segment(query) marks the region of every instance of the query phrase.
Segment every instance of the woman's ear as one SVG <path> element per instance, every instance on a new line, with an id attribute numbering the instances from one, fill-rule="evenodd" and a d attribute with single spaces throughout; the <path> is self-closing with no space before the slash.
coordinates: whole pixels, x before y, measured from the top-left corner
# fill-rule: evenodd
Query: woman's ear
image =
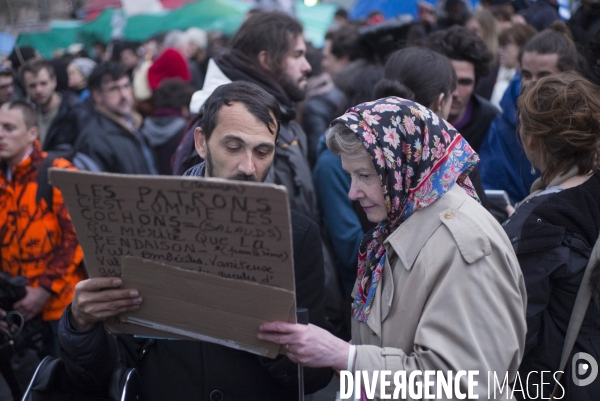
<path id="1" fill-rule="evenodd" d="M 441 111 L 443 103 L 445 97 L 444 93 L 440 93 L 437 99 L 432 103 L 430 108 L 433 112 L 437 114 L 438 113 Z"/>

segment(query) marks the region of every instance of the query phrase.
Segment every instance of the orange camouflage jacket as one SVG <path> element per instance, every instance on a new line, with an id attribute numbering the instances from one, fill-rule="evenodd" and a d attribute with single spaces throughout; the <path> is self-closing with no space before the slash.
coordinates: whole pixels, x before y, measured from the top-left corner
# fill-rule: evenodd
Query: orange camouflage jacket
<path id="1" fill-rule="evenodd" d="M 82 264 L 83 252 L 77 240 L 74 228 L 60 192 L 57 188 L 53 188 L 53 211 L 43 199 L 36 204 L 37 181 L 38 173 L 42 160 L 47 156 L 37 140 L 30 155 L 13 168 L 11 180 L 7 178 L 6 164 L 0 168 L 0 242 L 1 269 L 13 276 L 19 275 L 26 276 L 29 286 L 34 287 L 41 286 L 50 291 L 52 295 L 43 308 L 42 315 L 44 320 L 57 320 L 71 301 L 75 285 L 86 277 Z M 56 158 L 51 167 L 75 169 L 66 159 Z"/>

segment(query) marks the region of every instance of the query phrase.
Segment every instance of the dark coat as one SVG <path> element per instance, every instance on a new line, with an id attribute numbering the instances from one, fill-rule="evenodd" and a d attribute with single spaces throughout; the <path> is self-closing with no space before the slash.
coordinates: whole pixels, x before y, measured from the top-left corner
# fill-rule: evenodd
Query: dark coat
<path id="1" fill-rule="evenodd" d="M 98 324 L 89 332 L 76 332 L 68 322 L 68 308 L 59 325 L 59 337 L 68 375 L 74 378 L 73 384 L 89 392 L 99 394 L 107 389 L 110 376 L 118 362 L 119 353 L 129 366 L 139 367 L 143 385 L 141 400 L 181 401 L 190 400 L 257 400 L 297 400 L 297 366 L 283 355 L 274 360 L 261 357 L 245 352 L 206 342 L 177 340 L 151 340 L 137 339 L 129 335 L 111 335 L 105 332 L 102 325 Z M 295 279 L 297 306 L 309 308 L 309 319 L 311 323 L 329 330 L 330 326 L 325 317 L 324 304 L 324 276 L 322 248 L 318 226 L 307 217 L 292 211 L 291 215 L 294 253 Z M 313 393 L 326 386 L 332 378 L 333 372 L 330 368 L 304 368 L 306 393 Z M 203 168 L 195 168 L 190 175 L 201 174 Z"/>
<path id="2" fill-rule="evenodd" d="M 581 185 L 558 192 L 547 191 L 526 201 L 504 225 L 518 258 L 525 280 L 527 292 L 527 326 L 526 347 L 520 370 L 523 387 L 528 373 L 534 371 L 555 371 L 559 369 L 562 350 L 569 321 L 579 286 L 593 247 L 600 231 L 600 172 Z M 591 401 L 600 399 L 600 379 L 587 386 L 577 387 L 572 380 L 572 358 L 575 353 L 586 352 L 600 362 L 600 306 L 593 296 L 571 355 L 568 360 L 561 383 L 567 393 L 563 400 Z M 600 266 L 596 265 L 591 284 L 596 298 L 600 292 Z M 536 397 L 549 399 L 554 383 L 551 373 L 545 375 L 544 397 Z M 538 372 L 529 379 L 530 395 L 536 394 L 541 378 Z"/>
<path id="3" fill-rule="evenodd" d="M 473 101 L 472 119 L 463 127 L 459 131 L 477 153 L 478 152 L 486 136 L 492 121 L 497 114 L 499 114 L 499 110 L 495 107 L 487 100 L 478 95 L 474 95 L 472 99 Z"/>
<path id="4" fill-rule="evenodd" d="M 90 118 L 90 113 L 77 97 L 69 93 L 64 93 L 57 115 L 52 121 L 48 129 L 42 148 L 45 151 L 72 148 L 80 134 Z"/>
<path id="5" fill-rule="evenodd" d="M 119 173 L 124 174 L 152 174 L 144 153 L 142 142 L 133 134 L 125 128 L 101 113 L 96 112 L 90 122 L 84 129 L 77 141 L 75 145 L 76 150 L 87 155 L 95 161 L 103 172 Z"/>
<path id="6" fill-rule="evenodd" d="M 345 97 L 342 91 L 335 87 L 331 91 L 322 95 L 316 95 L 307 100 L 304 105 L 302 122 L 303 128 L 306 133 L 308 144 L 308 160 L 311 168 L 314 168 L 317 160 L 319 141 L 324 134 L 332 120 L 340 114 L 343 114 L 342 107 L 345 101 Z"/>

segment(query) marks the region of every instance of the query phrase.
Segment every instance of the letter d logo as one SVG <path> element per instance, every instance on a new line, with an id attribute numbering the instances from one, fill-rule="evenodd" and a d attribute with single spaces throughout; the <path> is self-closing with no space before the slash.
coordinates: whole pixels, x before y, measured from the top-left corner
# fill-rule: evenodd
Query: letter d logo
<path id="1" fill-rule="evenodd" d="M 575 385 L 580 386 L 586 386 L 590 384 L 595 380 L 598 375 L 598 365 L 596 361 L 592 356 L 588 354 L 583 352 L 579 352 L 574 355 L 572 359 L 572 378 Z M 588 377 L 585 379 L 579 379 L 578 376 L 584 376 L 588 371 L 590 372 Z M 577 364 L 582 360 L 586 362 Z"/>

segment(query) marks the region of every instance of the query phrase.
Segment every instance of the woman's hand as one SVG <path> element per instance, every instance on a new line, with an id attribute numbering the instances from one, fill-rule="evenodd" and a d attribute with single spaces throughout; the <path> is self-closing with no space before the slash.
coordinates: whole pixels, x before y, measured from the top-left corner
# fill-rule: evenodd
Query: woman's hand
<path id="1" fill-rule="evenodd" d="M 258 336 L 259 339 L 282 345 L 288 345 L 286 355 L 294 362 L 306 367 L 330 367 L 336 370 L 345 370 L 347 366 L 349 347 L 348 343 L 336 337 L 320 327 L 311 324 L 307 325 L 289 323 L 277 321 L 265 323 L 259 327 L 260 332 Z"/>

